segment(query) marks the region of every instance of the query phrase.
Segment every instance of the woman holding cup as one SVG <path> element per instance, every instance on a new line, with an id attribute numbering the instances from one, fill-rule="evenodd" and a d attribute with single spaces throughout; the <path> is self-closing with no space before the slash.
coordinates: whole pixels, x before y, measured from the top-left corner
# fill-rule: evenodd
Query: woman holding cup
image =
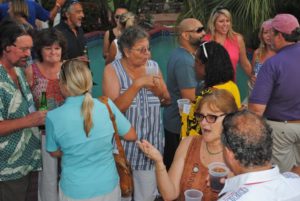
<path id="1" fill-rule="evenodd" d="M 196 115 L 202 131 L 202 136 L 189 136 L 182 140 L 176 152 L 172 165 L 167 173 L 162 157 L 158 150 L 153 147 L 150 143 L 145 140 L 138 142 L 140 149 L 144 152 L 146 156 L 155 161 L 155 163 L 157 184 L 160 192 L 164 199 L 165 200 L 172 200 L 177 199 L 181 201 L 184 200 L 184 191 L 190 189 L 196 189 L 202 191 L 204 195 L 202 200 L 206 201 L 217 200 L 218 194 L 209 187 L 207 186 L 206 181 L 208 174 L 208 167 L 210 163 L 217 162 L 224 163 L 223 154 L 223 146 L 221 142 L 222 122 L 226 114 L 237 111 L 237 107 L 233 96 L 225 90 L 215 90 L 210 93 L 205 94 L 196 107 Z"/>

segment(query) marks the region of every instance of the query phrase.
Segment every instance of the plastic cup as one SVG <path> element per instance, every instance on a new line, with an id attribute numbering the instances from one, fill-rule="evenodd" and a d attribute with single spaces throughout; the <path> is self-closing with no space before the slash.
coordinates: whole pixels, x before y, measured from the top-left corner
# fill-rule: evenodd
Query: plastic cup
<path id="1" fill-rule="evenodd" d="M 146 74 L 149 75 L 154 75 L 152 76 L 158 75 L 158 74 L 156 66 L 152 65 L 149 65 L 146 69 Z"/>
<path id="2" fill-rule="evenodd" d="M 209 163 L 208 170 L 209 168 L 210 181 L 210 185 L 212 190 L 216 192 L 220 192 L 224 186 L 224 183 L 221 183 L 221 179 L 224 178 L 226 178 L 229 172 L 229 170 L 227 166 L 223 163 L 219 162 L 214 162 L 210 164 Z"/>
<path id="3" fill-rule="evenodd" d="M 186 201 L 201 201 L 203 196 L 203 193 L 200 191 L 196 189 L 189 189 L 184 192 L 185 200 Z"/>
<path id="4" fill-rule="evenodd" d="M 182 115 L 184 104 L 190 104 L 190 100 L 188 99 L 178 99 L 177 101 L 180 115 Z"/>

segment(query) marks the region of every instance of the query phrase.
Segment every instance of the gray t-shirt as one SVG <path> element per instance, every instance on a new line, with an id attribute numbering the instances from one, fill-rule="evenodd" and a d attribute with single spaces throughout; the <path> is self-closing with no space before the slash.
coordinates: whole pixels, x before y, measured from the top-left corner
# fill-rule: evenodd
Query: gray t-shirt
<path id="1" fill-rule="evenodd" d="M 163 119 L 165 129 L 171 132 L 180 134 L 181 126 L 180 116 L 177 104 L 177 100 L 181 98 L 180 89 L 196 88 L 197 84 L 196 76 L 194 66 L 195 61 L 193 56 L 188 51 L 183 48 L 179 47 L 173 51 L 169 59 L 167 66 L 167 87 L 171 97 L 171 103 L 168 107 L 164 108 Z"/>

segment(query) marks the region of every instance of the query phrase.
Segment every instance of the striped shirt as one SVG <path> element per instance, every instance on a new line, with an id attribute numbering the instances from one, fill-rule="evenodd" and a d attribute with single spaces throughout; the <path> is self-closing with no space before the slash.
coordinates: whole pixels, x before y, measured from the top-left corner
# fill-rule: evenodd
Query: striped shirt
<path id="1" fill-rule="evenodd" d="M 125 115 L 131 123 L 135 129 L 138 136 L 138 140 L 145 139 L 151 143 L 154 146 L 162 153 L 164 145 L 164 137 L 161 131 L 160 110 L 160 102 L 158 97 L 154 95 L 151 91 L 143 87 L 137 94 L 133 100 L 130 106 L 125 113 Z M 127 157 L 127 158 L 131 164 L 133 170 L 150 170 L 154 168 L 154 162 L 146 157 L 142 151 L 138 147 L 135 142 L 122 141 Z M 121 64 L 120 60 L 116 60 L 111 64 L 115 70 L 119 80 L 120 88 L 120 94 L 124 93 L 131 86 L 133 82 L 124 69 Z M 148 60 L 147 64 L 147 68 L 155 66 L 157 73 L 158 71 L 158 64 L 154 61 Z"/>

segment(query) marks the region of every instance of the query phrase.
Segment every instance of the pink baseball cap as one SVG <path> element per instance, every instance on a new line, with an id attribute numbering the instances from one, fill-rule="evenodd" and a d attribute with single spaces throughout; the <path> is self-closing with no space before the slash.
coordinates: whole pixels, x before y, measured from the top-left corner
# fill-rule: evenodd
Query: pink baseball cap
<path id="1" fill-rule="evenodd" d="M 294 30 L 299 27 L 299 23 L 297 19 L 297 18 L 290 14 L 277 14 L 273 19 L 271 23 L 271 26 L 276 30 L 282 33 L 289 34 L 291 34 L 293 30 Z"/>

